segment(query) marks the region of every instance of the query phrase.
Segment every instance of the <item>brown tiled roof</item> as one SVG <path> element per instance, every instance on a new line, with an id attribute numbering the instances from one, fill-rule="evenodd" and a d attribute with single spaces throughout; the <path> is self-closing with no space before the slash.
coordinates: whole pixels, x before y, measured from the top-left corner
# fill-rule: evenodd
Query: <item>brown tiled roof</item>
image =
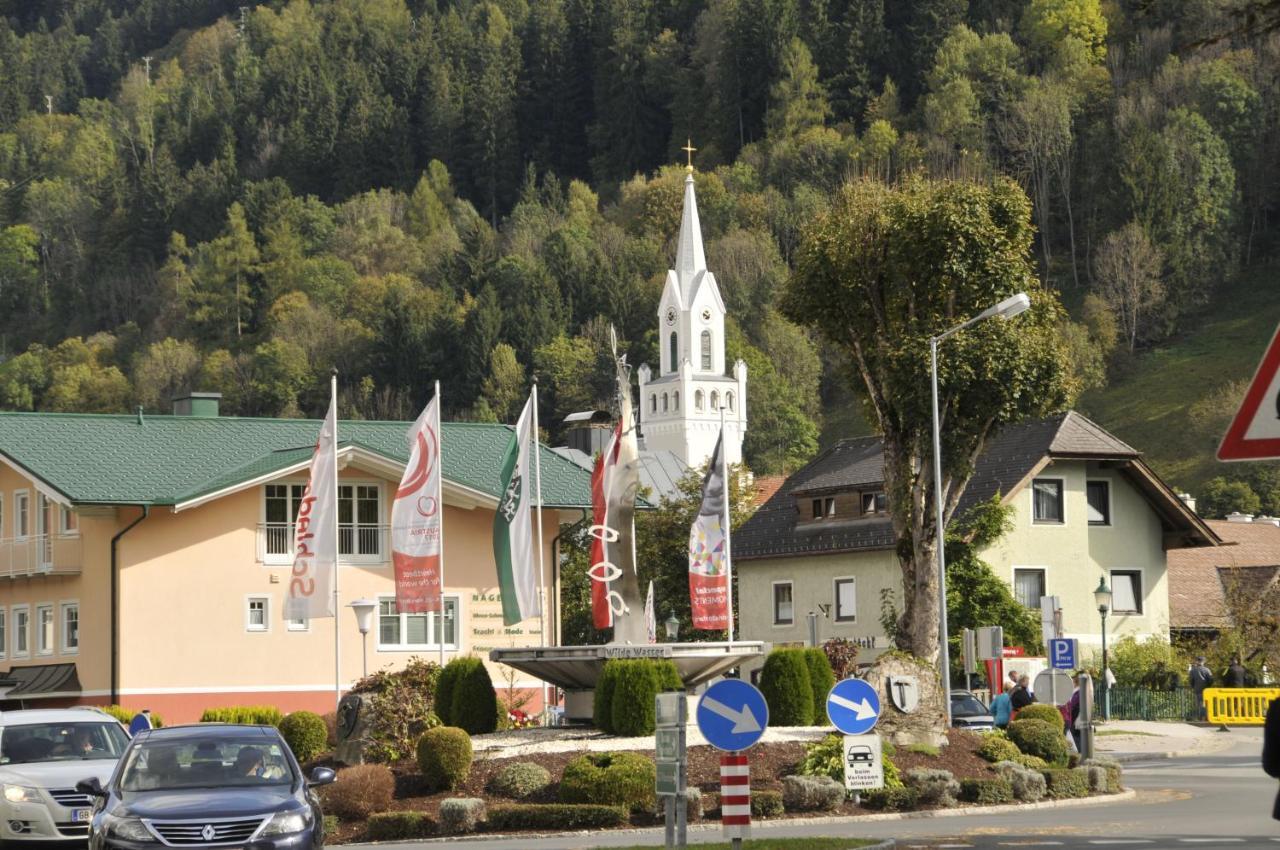
<path id="1" fill-rule="evenodd" d="M 1168 555 L 1168 572 L 1171 627 L 1177 629 L 1202 628 L 1219 628 L 1229 624 L 1225 602 L 1224 585 L 1239 582 L 1249 586 L 1258 585 L 1259 592 L 1274 580 L 1280 560 L 1280 527 L 1268 522 L 1245 523 L 1211 520 L 1206 523 L 1223 541 L 1223 546 L 1169 550 Z"/>
<path id="2" fill-rule="evenodd" d="M 787 480 L 787 475 L 756 476 L 754 483 L 754 490 L 753 505 L 758 506 L 763 504 L 769 500 Z"/>

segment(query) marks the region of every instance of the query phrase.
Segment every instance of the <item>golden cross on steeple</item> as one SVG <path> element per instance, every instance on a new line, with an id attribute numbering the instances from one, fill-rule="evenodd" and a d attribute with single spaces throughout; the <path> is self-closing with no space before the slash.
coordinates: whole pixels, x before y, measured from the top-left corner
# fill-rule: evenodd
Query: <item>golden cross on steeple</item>
<path id="1" fill-rule="evenodd" d="M 687 170 L 689 173 L 693 173 L 692 159 L 692 155 L 697 149 L 692 146 L 691 139 L 687 139 L 686 146 L 680 149 L 687 152 L 688 159 Z"/>

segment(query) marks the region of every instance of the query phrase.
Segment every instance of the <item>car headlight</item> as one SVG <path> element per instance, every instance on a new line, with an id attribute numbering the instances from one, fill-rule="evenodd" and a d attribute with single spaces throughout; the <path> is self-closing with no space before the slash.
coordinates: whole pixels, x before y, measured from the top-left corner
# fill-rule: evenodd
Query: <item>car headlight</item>
<path id="1" fill-rule="evenodd" d="M 311 822 L 310 812 L 306 810 L 279 812 L 274 814 L 260 835 L 269 836 L 287 834 L 299 832 L 307 828 Z"/>
<path id="2" fill-rule="evenodd" d="M 10 784 L 3 784 L 3 793 L 6 800 L 13 803 L 31 803 L 40 802 L 40 797 L 38 789 L 34 787 Z"/>
<path id="3" fill-rule="evenodd" d="M 104 820 L 108 835 L 135 842 L 152 842 L 156 840 L 140 819 L 132 817 L 120 817 L 108 815 Z"/>

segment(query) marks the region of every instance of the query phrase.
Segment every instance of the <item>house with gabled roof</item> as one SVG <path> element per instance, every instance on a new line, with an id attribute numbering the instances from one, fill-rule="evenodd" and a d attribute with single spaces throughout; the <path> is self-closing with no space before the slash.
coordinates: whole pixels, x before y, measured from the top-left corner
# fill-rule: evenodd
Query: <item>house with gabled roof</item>
<path id="1" fill-rule="evenodd" d="M 333 710 L 335 695 L 334 645 L 337 628 L 344 688 L 361 676 L 364 656 L 370 670 L 400 666 L 415 654 L 434 659 L 472 653 L 486 658 L 491 648 L 542 644 L 544 628 L 539 618 L 505 628 L 492 549 L 492 523 L 500 492 L 501 464 L 513 430 L 504 424 L 444 423 L 442 431 L 446 588 L 444 616 L 396 612 L 389 535 L 390 502 L 408 459 L 407 422 L 342 421 L 339 425 L 339 492 L 340 606 L 336 620 L 286 621 L 282 608 L 292 561 L 293 524 L 319 429 L 319 421 L 220 417 L 217 394 L 196 394 L 176 402 L 172 416 L 0 413 L 0 707 L 114 703 L 151 709 L 172 721 L 197 719 L 204 707 L 272 703 L 284 709 Z M 544 447 L 541 451 L 547 642 L 552 642 L 558 617 L 555 544 L 561 520 L 577 520 L 590 505 L 589 473 Z M 345 606 L 361 596 L 379 602 L 365 657 L 355 618 Z M 537 693 L 537 681 L 506 680 L 494 669 L 495 682 Z"/>
<path id="2" fill-rule="evenodd" d="M 1013 530 L 981 554 L 1027 608 L 1039 609 L 1042 595 L 1059 596 L 1063 612 L 1062 634 L 1095 649 L 1100 643 L 1100 620 L 1092 594 L 1103 576 L 1115 593 L 1108 635 L 1168 635 L 1170 624 L 1167 553 L 1181 548 L 1215 546 L 1220 538 L 1151 470 L 1138 451 L 1077 412 L 1068 412 L 1004 429 L 986 444 L 956 515 L 996 495 L 1013 509 Z M 733 546 L 742 639 L 800 644 L 809 638 L 808 614 L 818 614 L 820 638 L 843 637 L 861 644 L 864 659 L 890 647 L 880 623 L 882 594 L 889 594 L 901 608 L 902 577 L 884 484 L 882 445 L 877 436 L 840 440 L 790 477 L 734 535 Z"/>

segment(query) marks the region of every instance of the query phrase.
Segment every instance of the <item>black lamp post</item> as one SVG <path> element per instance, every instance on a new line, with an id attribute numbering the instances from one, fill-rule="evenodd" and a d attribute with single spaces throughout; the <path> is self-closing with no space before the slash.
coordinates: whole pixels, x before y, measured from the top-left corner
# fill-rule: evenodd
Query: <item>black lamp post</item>
<path id="1" fill-rule="evenodd" d="M 1106 619 L 1112 603 L 1112 590 L 1107 586 L 1104 575 L 1098 587 L 1094 592 L 1095 599 L 1101 620 L 1102 659 L 1101 684 L 1103 695 L 1103 720 L 1109 720 L 1110 693 L 1107 674 L 1108 668 L 1108 661 L 1106 639 Z"/>
<path id="2" fill-rule="evenodd" d="M 676 642 L 678 638 L 680 626 L 680 621 L 677 617 L 674 611 L 664 623 L 667 640 L 671 642 Z"/>

